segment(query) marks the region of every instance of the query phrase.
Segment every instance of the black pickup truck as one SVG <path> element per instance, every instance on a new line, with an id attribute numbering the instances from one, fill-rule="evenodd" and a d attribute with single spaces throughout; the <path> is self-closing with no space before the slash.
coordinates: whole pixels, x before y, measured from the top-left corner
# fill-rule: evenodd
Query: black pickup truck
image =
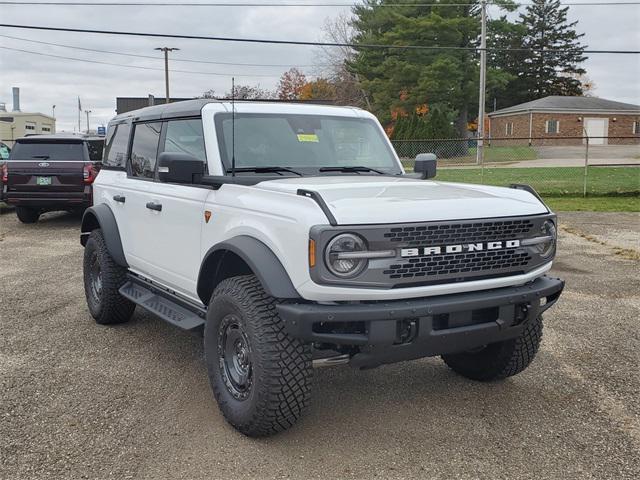
<path id="1" fill-rule="evenodd" d="M 74 135 L 34 135 L 17 139 L 12 149 L 8 161 L 2 166 L 2 198 L 7 204 L 15 206 L 18 219 L 24 223 L 35 223 L 43 212 L 59 210 L 81 211 L 92 204 L 92 185 L 101 165 L 104 141 L 102 137 Z"/>

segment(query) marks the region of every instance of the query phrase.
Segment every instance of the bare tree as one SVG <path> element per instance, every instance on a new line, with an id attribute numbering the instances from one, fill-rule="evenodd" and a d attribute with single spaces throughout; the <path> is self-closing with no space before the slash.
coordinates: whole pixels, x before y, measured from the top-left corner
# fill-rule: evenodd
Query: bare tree
<path id="1" fill-rule="evenodd" d="M 261 88 L 259 84 L 254 86 L 248 85 L 240 85 L 236 84 L 233 92 L 230 91 L 225 94 L 225 98 L 229 99 L 233 97 L 238 100 L 248 100 L 271 99 L 277 98 L 274 92 L 267 89 Z"/>
<path id="2" fill-rule="evenodd" d="M 349 69 L 349 63 L 355 59 L 356 51 L 347 45 L 338 47 L 322 47 L 317 54 L 317 76 L 326 78 L 334 84 L 336 93 L 336 100 L 338 104 L 365 107 L 370 108 L 368 99 L 359 82 L 357 75 Z M 351 43 L 354 33 L 351 23 L 351 16 L 347 13 L 342 13 L 337 16 L 326 20 L 323 28 L 324 34 L 322 40 L 333 43 Z"/>

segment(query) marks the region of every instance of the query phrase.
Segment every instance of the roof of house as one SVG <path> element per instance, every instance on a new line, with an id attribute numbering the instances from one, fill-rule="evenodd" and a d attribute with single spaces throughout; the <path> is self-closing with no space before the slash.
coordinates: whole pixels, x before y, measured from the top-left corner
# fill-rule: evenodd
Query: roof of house
<path id="1" fill-rule="evenodd" d="M 605 112 L 636 113 L 640 113 L 640 106 L 594 97 L 572 96 L 548 96 L 543 98 L 509 107 L 492 112 L 488 114 L 490 116 L 533 111 L 558 111 L 579 112 L 583 111 L 594 112 L 601 111 Z"/>

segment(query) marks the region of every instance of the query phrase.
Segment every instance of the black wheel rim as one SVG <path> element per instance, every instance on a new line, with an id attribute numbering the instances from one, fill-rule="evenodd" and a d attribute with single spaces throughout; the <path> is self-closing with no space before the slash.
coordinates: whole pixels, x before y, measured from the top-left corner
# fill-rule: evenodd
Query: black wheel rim
<path id="1" fill-rule="evenodd" d="M 253 374 L 250 343 L 238 317 L 231 313 L 223 318 L 220 325 L 218 339 L 218 346 L 219 364 L 226 387 L 233 397 L 239 400 L 244 400 L 248 397 L 251 390 Z"/>
<path id="2" fill-rule="evenodd" d="M 91 257 L 90 265 L 89 270 L 89 288 L 91 296 L 95 304 L 99 305 L 101 301 L 102 289 L 102 281 L 101 268 L 97 253 L 94 252 Z"/>

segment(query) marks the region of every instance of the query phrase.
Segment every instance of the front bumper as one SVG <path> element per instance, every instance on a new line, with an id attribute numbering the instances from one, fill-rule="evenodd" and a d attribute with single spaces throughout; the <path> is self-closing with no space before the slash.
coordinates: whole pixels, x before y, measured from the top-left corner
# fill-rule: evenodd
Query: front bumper
<path id="1" fill-rule="evenodd" d="M 358 346 L 360 351 L 351 358 L 351 365 L 358 367 L 372 367 L 382 364 L 468 350 L 484 345 L 518 337 L 529 320 L 538 316 L 556 302 L 564 287 L 564 280 L 543 276 L 525 285 L 481 291 L 406 300 L 344 304 L 290 303 L 278 304 L 277 309 L 289 335 L 307 342 L 328 344 Z"/>

